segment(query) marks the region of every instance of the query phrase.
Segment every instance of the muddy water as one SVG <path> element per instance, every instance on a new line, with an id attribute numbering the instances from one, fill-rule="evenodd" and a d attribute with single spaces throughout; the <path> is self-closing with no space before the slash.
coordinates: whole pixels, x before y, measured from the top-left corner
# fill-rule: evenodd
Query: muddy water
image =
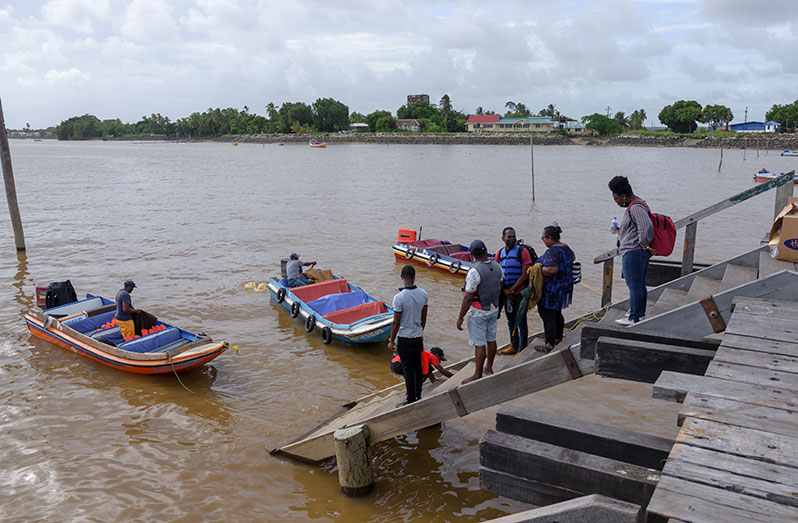
<path id="1" fill-rule="evenodd" d="M 449 146 L 339 145 L 320 150 L 304 146 L 138 143 L 69 143 L 12 141 L 12 154 L 28 252 L 16 257 L 7 215 L 0 211 L 0 326 L 0 437 L 5 473 L 0 476 L 0 519 L 13 519 L 267 520 L 415 521 L 480 520 L 519 510 L 524 506 L 479 490 L 476 441 L 493 422 L 490 411 L 373 446 L 377 489 L 369 497 L 353 500 L 339 496 L 334 465 L 314 467 L 270 457 L 265 451 L 303 434 L 358 395 L 398 383 L 388 370 L 389 352 L 384 345 L 355 348 L 323 344 L 261 294 L 244 290 L 246 281 L 263 281 L 278 271 L 279 259 L 294 251 L 348 278 L 382 299 L 390 299 L 399 285 L 400 265 L 389 250 L 399 227 L 423 227 L 423 236 L 466 242 L 479 237 L 495 250 L 503 227 L 510 224 L 541 253 L 540 230 L 555 220 L 583 264 L 584 283 L 599 289 L 601 269 L 591 258 L 613 246 L 608 223 L 620 214 L 605 185 L 614 174 L 628 174 L 635 189 L 656 210 L 678 218 L 752 186 L 751 174 L 764 166 L 773 172 L 795 167 L 796 159 L 780 158 L 776 152 L 726 151 L 722 173 L 718 171 L 718 150 L 634 148 L 540 147 L 535 150 L 536 203 L 530 203 L 529 148 L 514 146 Z M 112 297 L 127 277 L 137 281 L 133 304 L 175 324 L 239 346 L 200 370 L 175 378 L 126 375 L 28 336 L 23 313 L 34 304 L 34 285 L 71 278 L 79 294 L 90 292 Z M 772 219 L 773 197 L 760 196 L 699 224 L 697 261 L 715 261 L 757 246 Z M 594 379 L 540 393 L 529 400 L 563 413 L 579 411 L 636 425 L 646 404 L 630 404 L 631 386 Z M 448 275 L 419 270 L 418 284 L 429 291 L 431 302 L 426 337 L 454 360 L 470 355 L 465 335 L 454 328 L 462 282 Z M 599 295 L 580 285 L 569 318 L 598 306 Z M 641 430 L 657 433 L 673 432 L 673 416 L 649 416 Z M 616 297 L 623 297 L 625 286 L 616 280 Z M 531 314 L 530 330 L 540 328 L 540 320 Z"/>

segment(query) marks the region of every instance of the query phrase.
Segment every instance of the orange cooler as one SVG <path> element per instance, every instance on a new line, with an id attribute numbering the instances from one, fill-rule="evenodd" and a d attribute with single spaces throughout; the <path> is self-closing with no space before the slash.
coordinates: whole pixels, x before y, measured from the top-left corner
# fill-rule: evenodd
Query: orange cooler
<path id="1" fill-rule="evenodd" d="M 415 230 L 406 228 L 399 229 L 397 243 L 403 243 L 414 242 L 417 238 L 417 234 Z"/>

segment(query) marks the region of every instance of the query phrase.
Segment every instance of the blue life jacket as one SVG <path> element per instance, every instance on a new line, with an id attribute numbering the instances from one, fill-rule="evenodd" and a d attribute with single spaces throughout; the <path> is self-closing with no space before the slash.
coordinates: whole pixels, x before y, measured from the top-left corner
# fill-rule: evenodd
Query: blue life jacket
<path id="1" fill-rule="evenodd" d="M 522 257 L 522 253 L 519 250 L 523 248 L 517 243 L 508 253 L 506 246 L 501 249 L 499 253 L 499 263 L 504 273 L 504 284 L 509 287 L 517 282 L 522 275 L 523 266 L 521 261 Z"/>

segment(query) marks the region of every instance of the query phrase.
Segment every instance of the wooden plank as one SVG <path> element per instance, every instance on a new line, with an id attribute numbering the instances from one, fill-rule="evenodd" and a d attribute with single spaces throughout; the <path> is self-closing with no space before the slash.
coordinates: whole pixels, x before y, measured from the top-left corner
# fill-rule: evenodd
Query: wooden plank
<path id="1" fill-rule="evenodd" d="M 765 250 L 760 253 L 759 260 L 759 278 L 762 279 L 783 270 L 791 270 L 793 271 L 798 270 L 798 263 L 790 262 L 776 259 L 771 256 L 769 250 Z"/>
<path id="2" fill-rule="evenodd" d="M 683 254 L 681 272 L 681 276 L 687 275 L 693 272 L 693 266 L 696 240 L 697 228 L 698 223 L 695 221 L 686 225 L 684 240 Z"/>
<path id="3" fill-rule="evenodd" d="M 668 476 L 763 499 L 791 507 L 798 507 L 798 477 L 794 469 L 760 462 L 687 445 L 676 445 L 663 470 L 663 477 Z"/>
<path id="4" fill-rule="evenodd" d="M 794 468 L 798 468 L 798 438 L 774 433 L 761 430 L 733 426 L 713 421 L 687 417 L 677 437 L 677 443 L 685 444 L 765 462 Z"/>
<path id="5" fill-rule="evenodd" d="M 775 201 L 774 210 L 774 221 L 780 213 L 788 203 L 790 197 L 792 197 L 795 183 L 788 183 L 782 185 L 776 189 Z"/>
<path id="6" fill-rule="evenodd" d="M 727 326 L 726 332 L 732 334 L 736 334 L 768 340 L 783 341 L 793 342 L 798 339 L 798 322 L 793 318 L 792 320 L 784 319 L 777 319 L 740 312 L 735 312 L 732 316 Z"/>
<path id="7" fill-rule="evenodd" d="M 680 261 L 664 259 L 651 259 L 648 268 L 646 275 L 646 286 L 654 288 L 668 283 L 681 277 L 681 269 L 682 265 Z M 707 268 L 710 264 L 693 262 L 693 272 Z"/>
<path id="8" fill-rule="evenodd" d="M 661 372 L 666 370 L 703 376 L 716 351 L 680 347 L 675 345 L 626 340 L 603 336 L 597 340 L 596 371 L 598 375 L 648 383 L 655 383 Z"/>
<path id="9" fill-rule="evenodd" d="M 519 477 L 536 481 L 551 481 L 554 477 L 557 485 L 572 490 L 586 490 L 585 494 L 599 494 L 645 506 L 648 502 L 659 479 L 659 471 L 630 464 L 500 432 L 488 430 L 480 441 L 480 465 L 495 470 Z"/>
<path id="10" fill-rule="evenodd" d="M 653 496 L 647 509 L 649 514 L 692 522 L 725 522 L 734 523 L 741 522 L 783 523 L 796 516 L 789 507 L 753 497 L 666 476 L 661 481 Z"/>
<path id="11" fill-rule="evenodd" d="M 764 386 L 771 386 L 792 391 L 798 393 L 798 374 L 742 365 L 719 361 L 714 361 L 707 367 L 706 376 L 732 381 Z"/>
<path id="12" fill-rule="evenodd" d="M 457 388 L 461 400 L 467 412 L 472 412 L 563 383 L 572 379 L 561 355 L 556 351 L 530 361 L 501 371 Z M 460 417 L 448 393 L 451 378 L 436 389 L 436 393 L 398 409 L 388 407 L 387 411 L 370 417 L 355 419 L 348 417 L 345 423 L 351 425 L 364 423 L 368 426 L 371 444 L 448 420 Z M 333 432 L 342 426 L 340 419 L 334 419 L 317 431 L 271 452 L 285 455 L 304 461 L 317 462 L 333 456 Z M 586 361 L 575 355 L 575 359 L 583 374 L 592 373 L 592 362 Z"/>
<path id="13" fill-rule="evenodd" d="M 729 263 L 726 267 L 719 290 L 724 291 L 754 280 L 757 279 L 758 273 L 758 268 L 748 266 Z"/>
<path id="14" fill-rule="evenodd" d="M 764 340 L 730 333 L 726 332 L 722 341 L 722 346 L 759 353 L 766 353 L 770 355 L 788 357 L 798 357 L 798 343 L 789 341 Z"/>
<path id="15" fill-rule="evenodd" d="M 647 317 L 653 317 L 679 307 L 686 303 L 687 291 L 670 287 L 664 289 L 655 303 L 647 313 Z"/>
<path id="16" fill-rule="evenodd" d="M 677 423 L 680 427 L 687 417 L 710 420 L 731 425 L 756 429 L 766 427 L 768 431 L 789 436 L 796 434 L 798 430 L 796 418 L 797 411 L 763 406 L 737 401 L 690 393 L 687 397 L 678 415 Z"/>
<path id="17" fill-rule="evenodd" d="M 681 403 L 688 393 L 693 393 L 752 404 L 772 407 L 790 411 L 798 410 L 798 399 L 794 392 L 774 387 L 764 387 L 738 382 L 733 382 L 705 376 L 700 377 L 667 371 L 663 371 L 654 386 L 652 397 Z"/>
<path id="18" fill-rule="evenodd" d="M 611 323 L 603 323 L 597 324 L 584 324 L 581 331 L 580 352 L 582 359 L 593 359 L 595 355 L 596 343 L 599 337 L 606 336 L 621 339 L 674 345 L 705 350 L 715 350 L 720 346 L 721 341 L 702 338 L 677 336 L 664 332 L 655 332 L 643 330 L 631 330 L 626 327 Z"/>
<path id="19" fill-rule="evenodd" d="M 784 372 L 798 374 L 798 357 L 789 357 L 777 354 L 771 354 L 734 348 L 723 346 L 721 350 L 717 351 L 714 360 L 716 362 L 722 362 Z M 796 348 L 798 351 L 798 344 Z"/>
<path id="20" fill-rule="evenodd" d="M 732 311 L 737 312 L 762 316 L 768 316 L 791 320 L 798 318 L 798 302 L 792 301 L 766 299 L 740 296 L 742 297 L 735 297 L 732 301 Z"/>
<path id="21" fill-rule="evenodd" d="M 613 270 L 614 258 L 610 258 L 604 262 L 603 271 L 603 277 L 601 301 L 601 306 L 602 308 L 611 303 L 612 296 L 613 274 Z M 617 255 L 617 248 L 616 253 Z"/>
<path id="22" fill-rule="evenodd" d="M 693 280 L 689 290 L 685 298 L 685 303 L 689 303 L 693 301 L 697 301 L 709 296 L 716 294 L 720 288 L 721 283 L 720 279 L 697 276 Z"/>
<path id="23" fill-rule="evenodd" d="M 584 496 L 584 493 L 548 483 L 544 481 L 537 481 L 518 477 L 508 473 L 494 470 L 487 467 L 479 466 L 479 472 L 480 488 L 485 491 L 493 493 L 511 499 L 540 506 L 549 505 Z"/>
<path id="24" fill-rule="evenodd" d="M 660 470 L 672 447 L 673 440 L 609 426 L 573 419 L 544 411 L 527 409 L 514 405 L 506 405 L 499 410 L 496 417 L 496 427 L 497 431 L 543 442 L 591 454 L 648 468 Z"/>
<path id="25" fill-rule="evenodd" d="M 640 522 L 641 509 L 639 505 L 629 503 L 598 495 L 589 495 L 558 503 L 490 520 L 490 523 L 582 523 L 588 521 L 592 523 L 636 523 Z"/>

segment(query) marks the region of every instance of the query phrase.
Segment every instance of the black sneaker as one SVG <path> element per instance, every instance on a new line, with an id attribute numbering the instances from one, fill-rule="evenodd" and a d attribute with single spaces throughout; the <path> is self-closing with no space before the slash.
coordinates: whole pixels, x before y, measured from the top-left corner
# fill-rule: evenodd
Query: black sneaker
<path id="1" fill-rule="evenodd" d="M 409 402 L 408 401 L 404 401 L 396 404 L 396 408 L 400 408 L 409 404 Z"/>

